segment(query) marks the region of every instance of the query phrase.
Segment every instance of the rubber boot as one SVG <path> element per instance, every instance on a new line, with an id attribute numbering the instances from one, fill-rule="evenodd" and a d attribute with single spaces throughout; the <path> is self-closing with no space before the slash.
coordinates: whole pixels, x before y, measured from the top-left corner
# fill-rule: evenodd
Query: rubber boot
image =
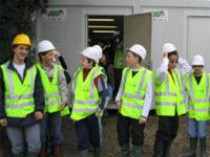
<path id="1" fill-rule="evenodd" d="M 55 146 L 53 148 L 53 157 L 61 157 L 61 146 L 59 145 Z"/>
<path id="2" fill-rule="evenodd" d="M 38 157 L 38 154 L 34 152 L 28 152 L 26 156 L 27 157 Z"/>
<path id="3" fill-rule="evenodd" d="M 121 146 L 121 157 L 129 157 L 129 144 L 124 144 L 126 145 Z"/>
<path id="4" fill-rule="evenodd" d="M 80 156 L 83 157 L 88 157 L 89 155 L 89 154 L 88 150 L 82 150 L 84 151 L 80 151 Z"/>
<path id="5" fill-rule="evenodd" d="M 164 142 L 162 140 L 158 140 L 156 139 L 154 147 L 154 157 L 162 157 L 163 155 L 164 146 Z"/>
<path id="6" fill-rule="evenodd" d="M 24 157 L 24 153 L 16 153 L 18 154 L 13 154 L 13 157 Z"/>
<path id="7" fill-rule="evenodd" d="M 93 153 L 94 155 L 92 156 L 96 157 L 100 157 L 101 155 L 101 148 L 94 148 Z"/>
<path id="8" fill-rule="evenodd" d="M 207 157 L 206 146 L 206 138 L 200 138 L 200 156 L 203 157 Z"/>
<path id="9" fill-rule="evenodd" d="M 141 157 L 142 147 L 143 146 L 134 146 L 133 149 L 134 157 Z"/>
<path id="10" fill-rule="evenodd" d="M 172 142 L 170 141 L 164 141 L 164 146 L 163 153 L 163 157 L 170 157 L 170 150 Z"/>
<path id="11" fill-rule="evenodd" d="M 183 157 L 196 157 L 196 153 L 197 143 L 197 138 L 190 138 L 190 147 L 189 151 L 185 154 L 184 153 Z"/>
<path id="12" fill-rule="evenodd" d="M 39 157 L 47 157 L 48 155 L 47 150 L 45 148 L 41 148 L 40 152 L 39 153 Z"/>

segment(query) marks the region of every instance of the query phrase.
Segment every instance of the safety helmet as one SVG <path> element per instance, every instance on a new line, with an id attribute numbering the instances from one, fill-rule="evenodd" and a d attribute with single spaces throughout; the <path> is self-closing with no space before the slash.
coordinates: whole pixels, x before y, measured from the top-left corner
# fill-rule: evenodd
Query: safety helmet
<path id="1" fill-rule="evenodd" d="M 191 65 L 193 66 L 196 65 L 204 66 L 205 64 L 203 57 L 200 55 L 195 55 L 193 58 Z"/>
<path id="2" fill-rule="evenodd" d="M 31 46 L 31 41 L 28 35 L 27 35 L 23 33 L 16 35 L 14 39 L 13 40 L 12 45 L 24 45 Z"/>
<path id="3" fill-rule="evenodd" d="M 97 49 L 98 53 L 99 59 L 101 59 L 103 55 L 103 51 L 100 45 L 94 45 L 93 47 Z"/>
<path id="4" fill-rule="evenodd" d="M 86 57 L 93 60 L 97 63 L 99 62 L 99 58 L 98 51 L 95 47 L 88 47 L 84 49 L 81 54 Z"/>
<path id="5" fill-rule="evenodd" d="M 41 53 L 46 52 L 51 50 L 55 50 L 56 49 L 52 43 L 53 42 L 51 42 L 48 40 L 44 40 L 40 42 L 39 43 L 37 47 L 37 53 Z"/>
<path id="6" fill-rule="evenodd" d="M 177 50 L 174 44 L 170 43 L 165 43 L 163 46 L 163 53 L 168 52 L 166 53 L 170 53 L 173 52 Z"/>
<path id="7" fill-rule="evenodd" d="M 145 48 L 141 45 L 137 44 L 135 44 L 128 49 L 128 50 L 136 54 L 142 58 L 143 61 L 146 57 L 146 53 L 147 53 Z"/>

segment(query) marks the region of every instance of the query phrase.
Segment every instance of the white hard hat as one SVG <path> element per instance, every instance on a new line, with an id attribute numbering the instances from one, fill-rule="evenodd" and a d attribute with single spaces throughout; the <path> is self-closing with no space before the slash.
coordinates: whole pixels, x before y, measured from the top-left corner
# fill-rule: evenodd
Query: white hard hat
<path id="1" fill-rule="evenodd" d="M 88 58 L 94 60 L 97 64 L 99 62 L 99 58 L 98 51 L 95 47 L 88 47 L 84 49 L 81 54 Z"/>
<path id="2" fill-rule="evenodd" d="M 143 61 L 146 57 L 146 53 L 147 53 L 145 48 L 141 45 L 137 44 L 135 44 L 128 49 L 128 50 L 136 54 L 142 58 Z"/>
<path id="3" fill-rule="evenodd" d="M 165 43 L 163 46 L 163 53 L 167 52 L 168 53 L 172 52 L 177 50 L 174 44 L 170 43 Z"/>
<path id="4" fill-rule="evenodd" d="M 195 55 L 193 58 L 191 65 L 193 66 L 196 65 L 200 65 L 204 66 L 205 64 L 203 57 L 200 55 Z"/>
<path id="5" fill-rule="evenodd" d="M 44 40 L 40 42 L 39 43 L 37 47 L 38 54 L 39 53 L 41 53 L 46 52 L 51 50 L 55 50 L 56 49 L 52 43 L 53 42 L 51 42 L 47 40 Z"/>
<path id="6" fill-rule="evenodd" d="M 99 57 L 99 59 L 101 59 L 103 55 L 103 51 L 100 45 L 94 45 L 93 47 L 97 49 Z"/>

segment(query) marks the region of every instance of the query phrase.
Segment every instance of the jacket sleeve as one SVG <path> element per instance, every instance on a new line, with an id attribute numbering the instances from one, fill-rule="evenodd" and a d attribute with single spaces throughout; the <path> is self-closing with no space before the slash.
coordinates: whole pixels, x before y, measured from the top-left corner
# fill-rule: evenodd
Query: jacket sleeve
<path id="1" fill-rule="evenodd" d="M 45 104 L 44 91 L 43 86 L 41 80 L 40 74 L 38 70 L 37 69 L 37 73 L 35 82 L 35 86 L 34 97 L 35 101 L 36 111 L 40 111 L 43 112 L 44 110 Z"/>
<path id="2" fill-rule="evenodd" d="M 5 118 L 6 118 L 5 109 L 5 94 L 4 96 L 5 87 L 3 77 L 3 73 L 0 67 L 0 119 Z"/>

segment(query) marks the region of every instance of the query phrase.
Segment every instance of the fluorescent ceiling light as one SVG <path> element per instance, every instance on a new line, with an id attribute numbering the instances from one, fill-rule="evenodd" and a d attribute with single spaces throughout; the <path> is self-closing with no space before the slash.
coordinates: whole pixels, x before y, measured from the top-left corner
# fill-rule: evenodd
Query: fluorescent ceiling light
<path id="1" fill-rule="evenodd" d="M 93 30 L 93 33 L 115 33 L 117 31 L 113 30 Z"/>
<path id="2" fill-rule="evenodd" d="M 87 20 L 91 22 L 96 21 L 100 21 L 111 22 L 116 20 L 114 19 L 107 19 L 109 18 L 105 19 L 107 18 L 102 19 L 96 18 L 90 18 Z"/>
<path id="3" fill-rule="evenodd" d="M 108 28 L 112 29 L 117 28 L 117 26 L 113 26 L 101 25 L 90 25 L 87 27 L 92 28 Z"/>

